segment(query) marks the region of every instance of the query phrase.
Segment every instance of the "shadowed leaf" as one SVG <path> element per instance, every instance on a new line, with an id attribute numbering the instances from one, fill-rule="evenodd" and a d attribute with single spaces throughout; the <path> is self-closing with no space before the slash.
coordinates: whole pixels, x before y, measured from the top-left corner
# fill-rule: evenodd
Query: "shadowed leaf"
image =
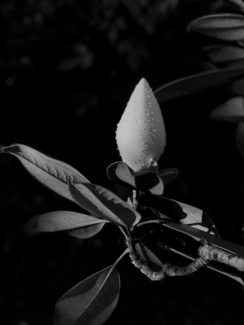
<path id="1" fill-rule="evenodd" d="M 18 144 L 14 144 L 2 150 L 7 153 L 11 154 L 17 157 L 32 176 L 33 176 L 43 184 L 64 197 L 72 201 L 74 201 L 69 191 L 67 184 L 67 178 L 72 175 L 76 179 L 80 181 L 80 182 L 89 183 L 87 179 L 75 169 L 62 161 L 56 160 L 45 155 L 41 153 L 34 149 L 24 145 Z"/>
<path id="2" fill-rule="evenodd" d="M 203 52 L 207 54 L 208 58 L 212 61 L 216 63 L 229 62 L 227 61 L 239 60 L 244 59 L 244 49 L 240 47 L 227 45 L 213 45 L 203 48 Z"/>
<path id="3" fill-rule="evenodd" d="M 151 192 L 152 194 L 157 195 L 162 195 L 164 190 L 164 185 L 160 177 L 156 174 L 153 172 L 148 171 L 144 172 L 139 172 L 135 173 L 134 177 L 135 181 L 136 188 L 142 191 L 146 191 L 147 190 Z"/>
<path id="4" fill-rule="evenodd" d="M 237 122 L 244 118 L 244 106 L 243 97 L 235 97 L 228 100 L 224 103 L 213 110 L 210 115 L 210 118 L 229 122 Z"/>
<path id="5" fill-rule="evenodd" d="M 244 12 L 244 4 L 242 0 L 222 0 L 222 2 L 228 6 L 232 7 L 234 9 L 239 10 L 243 12 Z"/>
<path id="6" fill-rule="evenodd" d="M 111 266 L 101 271 L 100 271 L 79 283 L 70 290 L 58 300 L 55 310 L 55 325 L 103 325 L 110 316 L 117 304 L 120 290 L 120 280 L 118 270 L 113 266 Z"/>
<path id="7" fill-rule="evenodd" d="M 72 196 L 76 203 L 94 215 L 101 218 L 105 219 L 118 225 L 128 226 L 130 227 L 138 223 L 141 218 L 140 214 L 112 192 L 100 186 L 95 184 L 85 183 L 78 183 L 70 179 L 69 186 L 70 192 Z"/>
<path id="8" fill-rule="evenodd" d="M 36 232 L 53 232 L 58 231 L 69 230 L 69 234 L 76 237 L 83 238 L 87 238 L 92 236 L 99 232 L 107 221 L 103 220 L 87 215 L 79 213 L 67 211 L 56 211 L 49 213 L 45 214 L 38 217 L 34 217 L 30 222 L 31 228 Z"/>
<path id="9" fill-rule="evenodd" d="M 241 78 L 244 74 L 244 69 L 236 68 L 226 68 L 222 69 L 216 69 L 183 78 L 177 80 L 162 86 L 155 90 L 155 94 L 158 101 L 163 102 L 176 98 L 178 98 L 198 92 L 205 91 L 209 90 L 216 87 L 221 87 L 226 85 L 229 83 Z"/>
<path id="10" fill-rule="evenodd" d="M 191 22 L 188 28 L 188 32 L 193 32 L 193 31 L 201 33 L 205 35 L 213 37 L 218 39 L 232 41 L 238 41 L 244 39 L 244 18 L 242 15 L 234 14 L 219 14 L 215 15 L 210 15 L 201 17 Z"/>
<path id="11" fill-rule="evenodd" d="M 215 236 L 195 228 L 185 225 L 178 223 L 177 223 L 164 220 L 160 222 L 160 223 L 167 227 L 188 235 L 197 241 L 201 241 L 203 238 L 207 240 L 207 242 L 225 250 L 244 258 L 244 247 L 238 245 L 227 241 L 217 236 Z"/>
<path id="12" fill-rule="evenodd" d="M 159 172 L 159 176 L 162 180 L 164 184 L 165 185 L 172 182 L 173 181 L 177 178 L 179 171 L 177 168 L 166 168 L 168 169 L 164 169 Z"/>

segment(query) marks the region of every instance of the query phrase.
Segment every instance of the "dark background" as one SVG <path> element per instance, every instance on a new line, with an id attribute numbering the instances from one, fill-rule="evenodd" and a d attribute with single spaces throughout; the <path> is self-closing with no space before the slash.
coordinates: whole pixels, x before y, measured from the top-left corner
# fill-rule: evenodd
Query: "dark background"
<path id="1" fill-rule="evenodd" d="M 220 8 L 221 3 L 217 1 L 185 0 L 58 0 L 0 0 L 0 145 L 5 146 L 15 143 L 22 143 L 70 164 L 80 171 L 91 181 L 109 188 L 113 185 L 106 177 L 106 167 L 113 162 L 120 160 L 115 141 L 116 125 L 136 84 L 144 76 L 153 89 L 173 80 L 202 71 L 201 47 L 214 41 L 199 35 L 185 33 L 190 21 L 202 15 L 211 13 Z M 1 176 L 0 241 L 1 253 L 0 276 L 0 324 L 23 325 L 51 325 L 56 300 L 74 285 L 88 276 L 112 264 L 124 249 L 121 235 L 115 226 L 107 225 L 101 233 L 91 239 L 79 240 L 62 233 L 44 234 L 32 237 L 26 230 L 25 224 L 33 216 L 56 210 L 79 211 L 79 207 L 46 189 L 28 174 L 18 160 L 2 153 L 0 157 Z M 211 216 L 223 238 L 242 244 L 241 231 L 243 216 L 243 159 L 235 148 L 235 125 L 209 120 L 209 112 L 229 96 L 221 89 L 176 100 L 172 100 L 161 105 L 167 131 L 167 144 L 165 152 L 159 162 L 161 168 L 176 167 L 180 170 L 179 178 L 166 187 L 165 195 L 203 209 Z M 205 325 L 242 324 L 244 294 L 241 285 L 228 278 L 209 270 L 203 270 L 189 277 L 168 279 L 158 283 L 152 283 L 134 268 L 126 256 L 119 265 L 122 285 L 118 306 L 107 324 L 201 324 Z"/>

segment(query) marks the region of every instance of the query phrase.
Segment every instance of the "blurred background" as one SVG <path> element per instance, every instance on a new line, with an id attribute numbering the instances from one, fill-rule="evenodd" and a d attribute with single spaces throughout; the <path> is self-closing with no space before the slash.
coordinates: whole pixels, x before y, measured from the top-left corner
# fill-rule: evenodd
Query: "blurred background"
<path id="1" fill-rule="evenodd" d="M 176 79 L 203 71 L 201 52 L 201 47 L 214 41 L 204 36 L 186 33 L 187 24 L 197 17 L 214 12 L 221 7 L 220 1 L 190 0 L 0 0 L 0 146 L 6 146 L 15 143 L 25 144 L 75 167 L 92 182 L 110 188 L 114 185 L 106 178 L 106 167 L 113 162 L 120 160 L 115 140 L 115 130 L 128 100 L 135 86 L 143 76 L 153 89 Z M 85 240 L 76 239 L 64 233 L 44 234 L 33 236 L 27 231 L 25 225 L 31 217 L 55 210 L 80 211 L 78 206 L 60 197 L 44 187 L 28 174 L 18 160 L 8 155 L 0 154 L 1 187 L 0 224 L 1 261 L 0 272 L 0 325 L 48 325 L 53 323 L 53 313 L 57 299 L 78 282 L 113 263 L 124 248 L 123 238 L 115 226 L 108 225 L 95 237 Z M 209 120 L 209 112 L 229 96 L 222 89 L 209 92 L 172 100 L 161 105 L 166 127 L 167 143 L 165 152 L 160 161 L 160 168 L 177 167 L 180 172 L 178 179 L 166 187 L 165 196 L 202 208 L 211 216 L 223 238 L 242 245 L 241 231 L 243 218 L 244 175 L 243 160 L 235 148 L 235 125 Z M 244 293 L 241 285 L 228 278 L 209 270 L 203 270 L 189 277 L 168 279 L 158 283 L 152 283 L 134 268 L 126 256 L 119 265 L 121 276 L 122 288 L 118 306 L 107 324 L 166 324 L 205 325 L 242 324 Z"/>

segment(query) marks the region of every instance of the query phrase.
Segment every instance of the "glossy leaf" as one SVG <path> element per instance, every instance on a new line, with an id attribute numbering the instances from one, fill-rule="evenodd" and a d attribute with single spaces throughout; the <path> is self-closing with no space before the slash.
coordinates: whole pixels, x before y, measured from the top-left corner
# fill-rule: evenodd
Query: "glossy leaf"
<path id="1" fill-rule="evenodd" d="M 166 168 L 168 169 L 164 169 L 159 172 L 159 176 L 162 180 L 164 184 L 165 185 L 172 182 L 173 181 L 177 178 L 179 171 L 177 168 Z"/>
<path id="2" fill-rule="evenodd" d="M 162 220 L 160 223 L 166 227 L 188 235 L 197 241 L 201 241 L 203 238 L 207 240 L 207 242 L 227 251 L 228 251 L 241 257 L 244 258 L 244 247 L 241 246 L 227 241 L 217 236 L 212 235 L 201 230 L 183 224 Z"/>
<path id="3" fill-rule="evenodd" d="M 147 262 L 149 261 L 156 270 L 163 267 L 163 263 L 160 260 L 145 244 L 141 243 L 137 243 L 135 246 L 136 251 L 142 261 Z"/>
<path id="4" fill-rule="evenodd" d="M 170 218 L 174 221 L 181 223 L 214 235 L 218 235 L 218 234 L 213 222 L 208 214 L 202 210 L 187 204 L 174 200 L 163 197 L 149 197 L 149 199 L 145 199 L 144 204 L 152 208 L 153 211 L 158 214 L 161 219 Z"/>
<path id="5" fill-rule="evenodd" d="M 188 28 L 188 32 L 193 32 L 193 31 L 201 33 L 205 35 L 213 37 L 218 39 L 232 41 L 238 41 L 244 39 L 244 19 L 243 15 L 233 14 L 219 14 L 215 15 L 210 15 L 201 17 L 191 22 Z"/>
<path id="6" fill-rule="evenodd" d="M 208 46 L 203 49 L 203 52 L 205 52 L 210 60 L 216 63 L 221 63 L 235 60 L 239 60 L 244 59 L 244 49 L 240 47 L 228 45 L 221 45 L 217 44 L 219 45 L 214 45 Z"/>
<path id="7" fill-rule="evenodd" d="M 228 100 L 224 103 L 216 108 L 211 112 L 210 117 L 213 119 L 221 120 L 229 122 L 237 122 L 244 118 L 244 101 L 243 97 L 235 97 Z"/>
<path id="8" fill-rule="evenodd" d="M 103 325 L 110 316 L 117 304 L 119 296 L 120 286 L 120 279 L 119 274 L 116 268 L 111 266 L 101 271 L 100 271 L 79 283 L 70 290 L 58 300 L 55 310 L 55 325 Z"/>
<path id="9" fill-rule="evenodd" d="M 219 267 L 217 267 L 211 264 L 211 263 L 206 266 L 206 267 L 212 270 L 222 274 L 229 277 L 243 285 L 244 285 L 244 281 L 243 280 L 238 274 L 234 274 L 234 273 L 223 270 Z M 172 248 L 173 247 L 167 247 L 167 251 L 168 250 L 172 252 L 187 258 L 191 260 L 195 260 L 197 258 L 188 253 L 182 252 L 180 250 Z M 164 248 L 165 250 L 165 246 L 163 244 L 159 243 L 158 244 L 159 246 Z"/>
<path id="10" fill-rule="evenodd" d="M 117 225 L 127 226 L 131 227 L 139 222 L 141 218 L 140 214 L 112 192 L 98 185 L 89 183 L 78 183 L 74 180 L 71 179 L 69 183 L 69 189 L 72 196 L 76 203 L 91 213 L 95 216 L 99 217 L 114 223 Z"/>
<path id="11" fill-rule="evenodd" d="M 79 213 L 67 211 L 56 211 L 49 213 L 45 214 L 38 217 L 34 217 L 31 222 L 32 228 L 37 232 L 53 232 L 57 231 L 70 230 L 70 234 L 76 237 L 83 238 L 87 238 L 92 236 L 99 232 L 107 221 L 103 220 L 87 215 Z"/>
<path id="12" fill-rule="evenodd" d="M 234 68 L 225 68 L 221 69 L 216 69 L 179 79 L 162 86 L 155 90 L 155 94 L 157 98 L 160 102 L 164 102 L 175 98 L 179 98 L 194 93 L 208 90 L 217 87 L 221 87 L 229 83 L 241 78 L 244 74 L 244 69 Z"/>
<path id="13" fill-rule="evenodd" d="M 242 156 L 243 158 L 244 156 L 244 120 L 240 120 L 242 121 L 239 121 L 236 129 L 236 143 L 238 150 Z"/>
<path id="14" fill-rule="evenodd" d="M 72 175 L 76 179 L 83 183 L 90 183 L 87 179 L 75 169 L 62 161 L 56 160 L 45 155 L 30 147 L 24 145 L 18 144 L 14 144 L 2 150 L 7 153 L 11 154 L 17 157 L 28 171 L 34 177 L 43 184 L 57 193 L 70 200 L 74 201 L 69 191 L 67 184 L 67 178 Z"/>
<path id="15" fill-rule="evenodd" d="M 239 10 L 243 12 L 244 12 L 244 4 L 242 0 L 222 0 L 222 2 L 228 6 L 232 7 L 234 9 Z"/>

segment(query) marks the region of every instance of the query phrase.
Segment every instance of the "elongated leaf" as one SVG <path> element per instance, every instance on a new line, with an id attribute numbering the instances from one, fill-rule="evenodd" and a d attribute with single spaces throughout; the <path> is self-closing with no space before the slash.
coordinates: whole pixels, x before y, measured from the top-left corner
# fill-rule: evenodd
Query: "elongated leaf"
<path id="1" fill-rule="evenodd" d="M 222 69 L 216 69 L 183 78 L 177 80 L 162 86 L 155 90 L 155 94 L 159 102 L 164 102 L 174 98 L 178 98 L 198 92 L 205 91 L 209 90 L 216 87 L 221 87 L 233 81 L 241 78 L 244 74 L 244 69 L 236 68 L 226 68 Z"/>
<path id="2" fill-rule="evenodd" d="M 178 223 L 162 220 L 160 223 L 167 227 L 188 235 L 197 241 L 201 241 L 202 238 L 206 239 L 209 243 L 221 248 L 234 254 L 238 255 L 243 258 L 244 258 L 244 247 L 241 246 L 227 241 L 217 236 L 212 235 L 198 229 L 185 225 Z"/>
<path id="3" fill-rule="evenodd" d="M 33 176 L 43 184 L 64 197 L 72 201 L 74 201 L 69 191 L 67 184 L 67 178 L 72 175 L 76 179 L 80 181 L 80 182 L 89 183 L 87 179 L 75 169 L 67 164 L 58 160 L 51 158 L 41 153 L 34 149 L 24 145 L 18 144 L 14 144 L 4 148 L 3 151 L 11 154 L 17 157 L 32 176 Z"/>
<path id="4" fill-rule="evenodd" d="M 222 2 L 228 6 L 229 6 L 237 10 L 239 10 L 243 12 L 244 12 L 244 4 L 242 0 L 222 0 Z"/>
<path id="5" fill-rule="evenodd" d="M 118 271 L 114 266 L 111 266 L 101 271 L 100 271 L 79 283 L 58 300 L 55 310 L 55 325 L 103 325 L 110 316 L 117 304 L 119 296 L 120 286 L 120 279 Z"/>
<path id="6" fill-rule="evenodd" d="M 202 210 L 184 203 L 174 200 L 163 197 L 149 197 L 149 199 L 145 199 L 144 204 L 150 207 L 155 212 L 157 211 L 158 215 L 163 219 L 171 218 L 171 220 L 181 223 L 214 235 L 218 235 L 218 233 L 213 222 L 208 214 Z"/>
<path id="7" fill-rule="evenodd" d="M 160 260 L 145 244 L 141 243 L 137 243 L 135 246 L 136 251 L 140 257 L 141 260 L 147 262 L 149 261 L 155 269 L 156 270 L 163 267 L 163 263 Z"/>
<path id="8" fill-rule="evenodd" d="M 215 15 L 210 15 L 201 17 L 191 22 L 188 28 L 188 32 L 192 32 L 194 31 L 199 32 L 205 35 L 213 37 L 218 39 L 232 41 L 238 41 L 244 39 L 244 19 L 243 15 L 233 14 L 219 14 Z"/>
<path id="9" fill-rule="evenodd" d="M 103 220 L 87 215 L 79 213 L 67 211 L 57 211 L 45 214 L 38 217 L 34 217 L 31 223 L 35 231 L 40 232 L 51 232 L 76 229 L 70 232 L 70 234 L 76 237 L 83 238 L 87 238 L 92 236 L 102 229 L 102 228 L 107 221 Z"/>
<path id="10" fill-rule="evenodd" d="M 243 285 L 244 285 L 244 282 L 242 278 L 238 275 L 231 272 L 230 272 L 223 270 L 219 267 L 217 267 L 211 264 L 211 263 L 206 266 L 206 267 L 217 272 L 229 277 Z M 187 258 L 191 260 L 195 260 L 196 258 L 189 254 L 184 252 L 181 252 L 180 250 L 169 247 L 166 248 L 166 246 L 160 243 L 158 243 L 159 246 L 170 251 Z"/>
<path id="11" fill-rule="evenodd" d="M 130 227 L 136 224 L 140 221 L 141 217 L 139 213 L 122 200 L 116 195 L 110 191 L 100 186 L 95 184 L 85 183 L 78 183 L 71 179 L 69 185 L 70 192 L 75 202 L 83 208 L 90 212 L 94 215 L 114 223 L 117 225 L 129 226 Z"/>
<path id="12" fill-rule="evenodd" d="M 244 102 L 243 97 L 235 97 L 228 100 L 224 103 L 216 108 L 211 112 L 210 117 L 214 119 L 221 120 L 229 122 L 237 122 L 244 118 Z"/>
<path id="13" fill-rule="evenodd" d="M 239 60 L 244 59 L 244 49 L 240 47 L 228 45 L 222 45 L 216 44 L 218 45 L 213 45 L 203 48 L 203 52 L 205 52 L 210 60 L 216 63 L 221 63 L 235 60 Z"/>

